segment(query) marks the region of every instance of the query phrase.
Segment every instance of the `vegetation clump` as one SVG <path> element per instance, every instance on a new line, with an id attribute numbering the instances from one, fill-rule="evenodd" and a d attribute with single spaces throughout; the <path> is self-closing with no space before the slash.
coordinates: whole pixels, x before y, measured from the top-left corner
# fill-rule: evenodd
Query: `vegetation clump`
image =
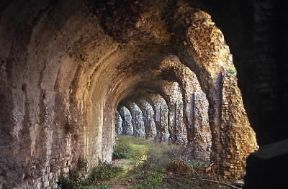
<path id="1" fill-rule="evenodd" d="M 112 154 L 113 159 L 128 159 L 132 156 L 131 151 L 132 151 L 130 146 L 128 145 L 130 144 L 123 143 L 119 143 L 121 144 L 117 144 L 114 149 L 113 156 Z"/>
<path id="2" fill-rule="evenodd" d="M 101 163 L 101 164 L 93 169 L 91 173 L 87 179 L 87 180 L 89 184 L 93 183 L 97 183 L 101 181 L 106 181 L 116 177 L 124 170 L 120 167 L 115 167 L 110 164 L 105 163 Z"/>
<path id="3" fill-rule="evenodd" d="M 82 174 L 83 174 L 83 169 L 87 168 L 87 161 L 83 161 L 82 159 L 79 159 L 76 169 L 72 170 L 69 174 L 68 177 L 61 176 L 59 180 L 58 184 L 61 189 L 106 189 L 110 188 L 109 182 L 105 183 L 105 181 L 109 181 L 109 180 L 118 176 L 123 170 L 121 167 L 115 167 L 110 164 L 104 163 L 100 163 L 97 167 L 93 168 L 91 172 L 86 179 Z"/>
<path id="4" fill-rule="evenodd" d="M 230 188 L 229 184 L 223 183 L 213 171 L 213 163 L 208 163 L 193 159 L 186 148 L 180 145 L 173 145 L 165 143 L 156 143 L 141 138 L 137 138 L 129 136 L 121 136 L 117 138 L 117 145 L 114 146 L 113 160 L 112 164 L 103 163 L 92 169 L 91 173 L 84 180 L 81 173 L 87 166 L 87 162 L 80 159 L 75 170 L 71 172 L 68 178 L 61 177 L 60 187 L 63 189 L 104 189 L 117 188 L 142 189 L 159 189 L 163 188 L 168 189 L 173 189 L 177 188 L 186 189 L 194 188 L 199 189 L 221 189 Z"/>
<path id="5" fill-rule="evenodd" d="M 171 173 L 178 175 L 192 175 L 194 171 L 193 167 L 188 164 L 183 160 L 174 160 L 167 166 L 166 170 Z"/>

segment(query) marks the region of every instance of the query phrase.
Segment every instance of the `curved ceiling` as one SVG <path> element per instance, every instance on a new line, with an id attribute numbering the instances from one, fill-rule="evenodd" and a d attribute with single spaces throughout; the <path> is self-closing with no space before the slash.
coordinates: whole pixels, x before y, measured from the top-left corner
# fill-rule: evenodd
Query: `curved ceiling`
<path id="1" fill-rule="evenodd" d="M 1 129 L 5 134 L 4 138 L 1 134 L 0 142 L 8 152 L 2 155 L 1 161 L 16 162 L 14 166 L 24 171 L 16 172 L 8 162 L 4 172 L 16 178 L 8 182 L 9 186 L 31 186 L 30 180 L 24 178 L 40 178 L 39 173 L 30 172 L 30 167 L 56 164 L 59 169 L 68 166 L 68 170 L 74 166 L 79 156 L 85 157 L 91 167 L 102 161 L 111 161 L 114 141 L 114 120 L 115 110 L 120 101 L 133 95 L 153 93 L 162 95 L 168 105 L 172 100 L 169 88 L 170 83 L 178 85 L 178 95 L 182 95 L 184 106 L 184 121 L 189 125 L 191 121 L 189 114 L 192 94 L 198 92 L 209 108 L 209 126 L 212 136 L 211 158 L 218 167 L 220 172 L 227 170 L 236 177 L 242 174 L 245 157 L 257 148 L 254 132 L 250 127 L 243 104 L 235 73 L 230 72 L 235 69 L 232 62 L 232 56 L 221 32 L 214 24 L 210 15 L 198 9 L 191 8 L 185 1 L 180 1 L 176 4 L 164 1 L 144 1 L 125 1 L 120 4 L 116 1 L 98 2 L 70 0 L 72 1 L 16 1 L 6 5 L 0 16 L 0 43 L 4 44 L 0 49 L 1 67 L 1 90 L 6 92 L 3 96 L 7 110 L 3 115 Z M 51 173 L 56 179 L 58 169 L 45 171 L 47 175 Z M 228 155 L 223 155 L 223 151 L 238 154 L 231 159 Z M 237 100 L 229 101 L 229 97 Z M 228 82 L 232 85 L 222 85 Z M 229 108 L 223 108 L 228 103 Z M 17 157 L 18 152 L 23 155 Z"/>

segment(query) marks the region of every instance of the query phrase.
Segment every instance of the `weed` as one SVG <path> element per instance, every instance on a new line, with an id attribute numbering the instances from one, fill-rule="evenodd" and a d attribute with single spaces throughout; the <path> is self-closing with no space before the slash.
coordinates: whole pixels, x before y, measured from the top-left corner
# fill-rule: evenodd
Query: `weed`
<path id="1" fill-rule="evenodd" d="M 72 189 L 77 188 L 81 185 L 82 181 L 85 177 L 85 176 L 87 169 L 88 161 L 83 158 L 80 157 L 77 162 L 75 169 L 70 171 L 68 177 L 60 176 L 58 183 L 61 189 Z"/>
<path id="2" fill-rule="evenodd" d="M 131 137 L 121 137 L 120 139 L 119 137 L 116 146 L 114 147 L 113 158 L 114 159 L 127 159 L 136 160 L 143 159 L 143 157 L 147 152 L 147 147 L 145 143 L 143 145 L 143 140 L 141 140 L 137 142 Z"/>
<path id="3" fill-rule="evenodd" d="M 97 167 L 93 168 L 90 175 L 85 180 L 78 179 L 81 171 L 86 170 L 87 162 L 83 159 L 79 159 L 75 171 L 71 173 L 69 178 L 61 178 L 59 186 L 63 189 L 110 189 L 113 185 L 117 186 L 118 183 L 129 183 L 128 185 L 133 189 L 156 189 L 165 188 L 169 189 L 180 188 L 187 189 L 193 188 L 198 189 L 203 188 L 207 189 L 226 188 L 200 179 L 202 178 L 206 178 L 214 180 L 218 180 L 217 175 L 213 172 L 207 172 L 208 167 L 210 169 L 213 164 L 209 162 L 204 162 L 197 160 L 191 158 L 191 153 L 184 147 L 180 145 L 174 145 L 163 143 L 156 143 L 139 138 L 128 136 L 122 136 L 117 139 L 117 145 L 115 146 L 113 156 L 115 160 L 114 163 L 121 167 L 116 167 L 110 164 L 102 163 Z"/>
<path id="4" fill-rule="evenodd" d="M 143 181 L 137 184 L 136 184 L 131 188 L 134 189 L 157 189 L 161 187 L 163 181 L 164 175 L 164 174 L 160 172 L 151 172 Z"/>
<path id="5" fill-rule="evenodd" d="M 78 185 L 77 182 L 75 182 L 71 180 L 70 179 L 63 176 L 60 176 L 58 183 L 57 181 L 58 186 L 62 189 L 76 189 L 74 188 Z"/>
<path id="6" fill-rule="evenodd" d="M 188 164 L 188 163 L 183 160 L 175 160 L 171 162 L 167 167 L 167 171 L 170 172 L 171 172 L 178 175 L 190 175 L 194 172 L 193 167 Z"/>
<path id="7" fill-rule="evenodd" d="M 193 160 L 189 159 L 191 160 L 187 160 L 187 163 L 194 168 L 204 167 L 208 166 L 207 162 L 199 161 L 201 160 L 197 160 L 191 159 Z"/>
<path id="8" fill-rule="evenodd" d="M 90 184 L 92 183 L 96 183 L 100 181 L 106 181 L 113 178 L 117 177 L 123 170 L 122 168 L 118 167 L 113 167 L 112 165 L 104 163 L 101 163 L 101 164 L 93 169 L 90 175 L 87 180 Z"/>
<path id="9" fill-rule="evenodd" d="M 120 143 L 122 144 L 117 144 L 114 149 L 113 155 L 113 159 L 129 159 L 127 158 L 131 157 L 131 150 L 128 144 L 126 144 Z"/>
<path id="10" fill-rule="evenodd" d="M 111 187 L 109 185 L 105 184 L 99 184 L 101 185 L 91 186 L 79 186 L 79 189 L 110 189 Z"/>
<path id="11" fill-rule="evenodd" d="M 89 162 L 85 159 L 81 157 L 78 159 L 77 165 L 76 165 L 78 170 L 82 170 L 80 171 L 87 169 L 88 163 Z"/>
<path id="12" fill-rule="evenodd" d="M 234 67 L 230 68 L 227 70 L 228 73 L 232 75 L 236 75 L 237 73 L 236 68 Z"/>
<path id="13" fill-rule="evenodd" d="M 88 167 L 88 163 L 86 159 L 80 157 L 77 162 L 76 168 L 75 169 L 70 171 L 69 176 L 69 178 L 76 181 L 80 181 L 84 179 L 85 177 L 86 172 Z"/>
<path id="14" fill-rule="evenodd" d="M 123 169 L 118 167 L 114 167 L 110 164 L 102 163 L 98 166 L 93 169 L 87 179 L 80 179 L 79 176 L 81 171 L 87 166 L 86 161 L 82 160 L 78 161 L 77 166 L 75 170 L 71 171 L 68 178 L 61 176 L 59 180 L 58 184 L 61 189 L 107 189 L 110 187 L 106 184 L 102 184 L 98 185 L 100 182 L 109 180 L 110 179 L 117 177 L 123 170 Z"/>

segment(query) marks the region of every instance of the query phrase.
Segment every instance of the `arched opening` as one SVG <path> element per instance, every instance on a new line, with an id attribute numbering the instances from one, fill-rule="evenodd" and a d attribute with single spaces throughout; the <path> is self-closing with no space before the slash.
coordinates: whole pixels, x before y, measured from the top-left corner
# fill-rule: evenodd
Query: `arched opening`
<path id="1" fill-rule="evenodd" d="M 1 120 L 1 133 L 0 143 L 5 152 L 1 154 L 1 173 L 4 180 L 3 187 L 27 188 L 40 186 L 44 188 L 53 187 L 61 175 L 66 175 L 77 167 L 80 158 L 87 160 L 87 173 L 101 162 L 111 162 L 116 133 L 147 138 L 154 138 L 156 142 L 168 142 L 188 147 L 190 155 L 197 159 L 213 163 L 213 168 L 220 175 L 231 178 L 241 178 L 244 173 L 246 157 L 257 148 L 255 134 L 250 125 L 243 105 L 241 93 L 237 85 L 237 78 L 229 48 L 226 44 L 221 31 L 216 27 L 209 14 L 198 9 L 193 8 L 183 1 L 173 4 L 172 10 L 170 2 L 159 1 L 157 6 L 149 1 L 145 3 L 125 1 L 124 6 L 115 1 L 93 3 L 74 0 L 72 4 L 64 1 L 42 3 L 31 0 L 22 10 L 21 1 L 6 7 L 1 17 L 0 33 L 5 36 L 5 47 L 1 52 L 1 94 L 4 98 L 3 105 L 6 109 Z M 28 7 L 36 7 L 31 12 Z"/>

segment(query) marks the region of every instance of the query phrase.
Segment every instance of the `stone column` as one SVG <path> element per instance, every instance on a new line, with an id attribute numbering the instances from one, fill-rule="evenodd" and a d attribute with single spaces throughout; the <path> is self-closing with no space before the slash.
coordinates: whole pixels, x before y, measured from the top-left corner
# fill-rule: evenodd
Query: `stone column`
<path id="1" fill-rule="evenodd" d="M 142 111 L 144 117 L 143 117 L 145 129 L 146 139 L 154 138 L 156 135 L 157 134 L 156 127 L 154 119 L 154 112 L 153 108 L 150 103 L 145 100 L 146 99 L 141 98 L 138 100 L 138 104 Z"/>
<path id="2" fill-rule="evenodd" d="M 120 115 L 118 111 L 116 111 L 115 116 L 115 124 L 116 122 L 115 127 L 115 131 L 117 135 L 121 135 L 123 131 L 122 125 L 123 123 L 122 117 Z"/>
<path id="3" fill-rule="evenodd" d="M 122 130 L 123 135 L 128 135 L 132 136 L 133 135 L 133 131 L 132 118 L 131 114 L 128 108 L 124 106 L 121 106 L 119 110 L 119 112 L 121 116 L 123 119 L 122 125 L 123 131 Z"/>
<path id="4" fill-rule="evenodd" d="M 133 131 L 133 136 L 140 137 L 145 137 L 145 129 L 144 124 L 142 111 L 141 110 L 135 102 L 127 102 L 127 107 L 130 111 L 132 117 Z"/>

